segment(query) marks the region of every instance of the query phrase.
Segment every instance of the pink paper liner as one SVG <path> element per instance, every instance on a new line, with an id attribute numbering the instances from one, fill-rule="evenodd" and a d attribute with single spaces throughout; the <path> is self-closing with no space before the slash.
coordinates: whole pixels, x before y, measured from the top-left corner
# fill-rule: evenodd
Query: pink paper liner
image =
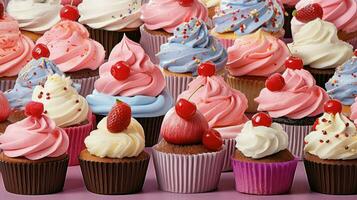
<path id="1" fill-rule="evenodd" d="M 69 164 L 67 165 L 72 166 L 79 165 L 79 162 L 78 157 L 80 153 L 85 147 L 84 140 L 90 133 L 93 129 L 93 124 L 95 121 L 95 117 L 96 116 L 92 115 L 92 118 L 87 120 L 89 121 L 87 124 L 73 127 L 64 128 L 69 138 L 69 149 L 68 147 Z"/>
<path id="2" fill-rule="evenodd" d="M 16 82 L 16 79 L 12 79 L 14 80 L 0 80 L 0 90 L 3 91 L 3 92 L 13 88 Z"/>
<path id="3" fill-rule="evenodd" d="M 227 49 L 232 46 L 233 46 L 235 40 L 233 39 L 227 39 L 219 38 L 219 40 L 224 48 Z"/>
<path id="4" fill-rule="evenodd" d="M 235 151 L 235 147 L 236 143 L 235 139 L 224 139 L 223 142 L 227 149 L 225 154 L 224 156 L 223 167 L 222 172 L 227 172 L 232 171 L 231 157 Z"/>
<path id="5" fill-rule="evenodd" d="M 195 77 L 190 76 L 192 77 L 174 76 L 168 76 L 164 74 L 166 83 L 166 86 L 168 90 L 171 94 L 173 98 L 173 100 L 175 103 L 179 95 L 180 94 L 187 89 L 189 83 L 195 79 Z"/>
<path id="6" fill-rule="evenodd" d="M 199 193 L 211 191 L 216 189 L 220 179 L 226 147 L 224 146 L 222 150 L 218 152 L 198 154 L 194 155 L 188 155 L 164 153 L 156 150 L 154 146 L 153 150 L 153 158 L 157 179 L 160 190 L 177 193 Z"/>
<path id="7" fill-rule="evenodd" d="M 98 76 L 92 76 L 94 77 L 90 77 L 78 79 L 72 79 L 74 83 L 79 83 L 81 86 L 81 90 L 80 88 L 79 94 L 85 97 L 90 94 L 91 94 L 94 89 L 94 85 L 95 81 L 100 77 Z"/>
<path id="8" fill-rule="evenodd" d="M 263 195 L 270 195 L 288 193 L 292 185 L 298 161 L 298 158 L 291 161 L 275 163 L 269 163 L 247 162 L 240 161 L 232 158 L 233 171 L 235 178 L 235 187 L 238 192 L 250 194 Z"/>

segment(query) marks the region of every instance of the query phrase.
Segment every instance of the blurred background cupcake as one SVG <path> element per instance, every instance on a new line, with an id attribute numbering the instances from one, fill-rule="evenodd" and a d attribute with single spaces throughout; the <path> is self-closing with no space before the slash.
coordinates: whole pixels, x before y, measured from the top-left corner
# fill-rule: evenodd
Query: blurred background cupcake
<path id="1" fill-rule="evenodd" d="M 214 17 L 213 16 L 214 29 L 212 29 L 211 33 L 220 40 L 225 48 L 227 48 L 233 45 L 235 39 L 240 36 L 253 33 L 254 32 L 261 28 L 265 31 L 271 33 L 279 38 L 284 36 L 284 31 L 283 27 L 284 23 L 284 16 L 283 7 L 279 0 L 222 0 L 219 9 Z"/>
<path id="2" fill-rule="evenodd" d="M 268 77 L 276 72 L 280 73 L 285 70 L 284 62 L 290 55 L 290 51 L 284 42 L 261 29 L 260 29 L 254 33 L 237 38 L 232 46 L 228 48 L 228 61 L 226 67 L 227 72 L 228 72 L 226 80 L 229 85 L 245 94 L 248 99 L 248 107 L 247 112 L 254 113 L 257 111 L 258 104 L 254 100 L 265 86 L 265 82 Z"/>
<path id="3" fill-rule="evenodd" d="M 140 33 L 139 28 L 142 24 L 140 18 L 141 0 L 107 0 L 99 2 L 96 0 L 84 0 L 78 7 L 80 15 L 79 22 L 87 26 L 91 38 L 97 41 L 103 45 L 106 52 L 106 58 L 108 58 L 111 51 L 115 45 L 119 43 L 125 34 L 129 38 L 134 41 L 139 42 L 140 40 Z"/>
<path id="4" fill-rule="evenodd" d="M 295 5 L 301 0 L 280 0 L 283 4 L 285 12 L 284 15 L 285 15 L 284 22 L 284 29 L 285 31 L 284 40 L 289 41 L 293 40 L 292 39 L 291 26 L 291 21 L 293 17 L 293 13 L 295 9 Z"/>
<path id="5" fill-rule="evenodd" d="M 210 19 L 211 18 L 215 15 L 217 9 L 218 11 L 220 4 L 221 0 L 199 0 L 207 7 L 208 11 L 208 15 Z"/>
<path id="6" fill-rule="evenodd" d="M 8 125 L 12 124 L 11 123 L 8 119 L 9 115 L 10 115 L 11 109 L 10 105 L 6 97 L 3 93 L 4 92 L 0 91 L 0 109 L 1 107 L 0 114 L 0 135 L 4 132 Z"/>
<path id="7" fill-rule="evenodd" d="M 192 18 L 196 18 L 201 20 L 206 23 L 209 22 L 208 13 L 207 9 L 204 4 L 197 0 L 150 0 L 150 2 L 144 5 L 141 10 L 141 19 L 144 23 L 144 25 L 140 27 L 141 34 L 141 38 L 140 43 L 151 59 L 155 64 L 160 63 L 156 55 L 159 52 L 161 44 L 167 43 L 168 38 L 172 36 L 177 26 L 183 23 L 188 21 Z"/>
<path id="8" fill-rule="evenodd" d="M 356 125 L 357 125 L 357 97 L 356 97 L 353 103 L 350 108 L 350 116 L 349 116 L 351 120 L 353 120 Z"/>
<path id="9" fill-rule="evenodd" d="M 100 67 L 99 78 L 95 83 L 95 89 L 92 94 L 88 95 L 87 99 L 91 108 L 97 117 L 97 121 L 100 121 L 103 117 L 107 116 L 112 107 L 118 99 L 130 105 L 133 112 L 133 116 L 144 128 L 146 136 L 146 145 L 151 146 L 157 143 L 160 129 L 163 118 L 166 113 L 173 105 L 172 97 L 166 89 L 164 77 L 158 66 L 152 63 L 147 55 L 139 44 L 124 36 L 121 42 L 115 46 L 110 55 L 109 60 Z"/>
<path id="10" fill-rule="evenodd" d="M 209 62 L 213 63 L 216 68 L 215 71 L 219 74 L 225 76 L 224 67 L 227 61 L 227 52 L 219 42 L 219 41 L 209 34 L 207 26 L 203 21 L 196 18 L 191 18 L 188 22 L 184 22 L 174 30 L 174 35 L 170 37 L 167 43 L 160 46 L 160 51 L 157 55 L 160 62 L 160 66 L 163 70 L 166 82 L 166 84 L 174 99 L 175 102 L 178 95 L 183 91 L 187 89 L 187 85 L 198 75 L 197 69 L 202 63 Z"/>

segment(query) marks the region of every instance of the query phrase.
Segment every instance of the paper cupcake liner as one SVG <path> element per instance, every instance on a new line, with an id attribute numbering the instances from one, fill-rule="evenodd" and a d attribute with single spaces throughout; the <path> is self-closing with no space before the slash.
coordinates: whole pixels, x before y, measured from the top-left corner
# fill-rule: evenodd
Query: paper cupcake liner
<path id="1" fill-rule="evenodd" d="M 168 76 L 169 75 L 164 74 L 166 83 L 166 86 L 168 90 L 171 94 L 173 98 L 173 101 L 176 102 L 179 95 L 180 94 L 188 88 L 188 84 L 195 79 L 195 77 L 189 76 L 176 76 L 172 75 Z"/>
<path id="2" fill-rule="evenodd" d="M 11 80 L 9 79 L 7 80 L 0 80 L 0 90 L 3 91 L 3 92 L 13 88 L 16 82 L 16 79 Z"/>
<path id="3" fill-rule="evenodd" d="M 244 77 L 236 77 L 229 75 L 227 75 L 226 82 L 233 88 L 238 90 L 244 94 L 247 97 L 248 101 L 248 108 L 245 112 L 252 113 L 256 113 L 257 111 L 258 105 L 259 104 L 254 101 L 255 98 L 259 96 L 260 92 L 265 86 L 265 78 L 261 77 L 256 77 L 256 79 L 253 77 L 246 78 Z"/>
<path id="4" fill-rule="evenodd" d="M 325 87 L 325 83 L 329 81 L 330 78 L 334 75 L 335 71 L 335 69 L 323 69 L 325 70 L 319 69 L 315 69 L 305 66 L 304 68 L 310 72 L 316 81 L 316 85 L 320 86 L 321 87 L 324 89 L 326 89 Z"/>
<path id="5" fill-rule="evenodd" d="M 232 169 L 231 158 L 235 151 L 235 147 L 236 143 L 235 139 L 224 139 L 223 142 L 226 147 L 226 152 L 224 156 L 223 167 L 222 172 L 227 172 L 232 171 Z"/>
<path id="6" fill-rule="evenodd" d="M 28 163 L 12 162 L 0 161 L 0 170 L 2 174 L 2 177 L 6 191 L 16 194 L 27 195 L 40 195 L 56 193 L 62 191 L 64 184 L 67 171 L 68 161 L 68 157 L 63 158 L 65 159 L 60 160 L 44 162 L 34 162 Z"/>
<path id="7" fill-rule="evenodd" d="M 224 156 L 226 152 L 226 146 L 222 150 L 218 152 L 197 154 L 193 155 L 171 154 L 158 151 L 153 147 L 153 156 L 155 169 L 158 183 L 160 190 L 177 193 L 199 193 L 211 191 L 217 188 L 220 178 L 223 165 Z"/>
<path id="8" fill-rule="evenodd" d="M 121 194 L 127 194 L 136 193 L 141 191 L 144 184 L 148 166 L 150 157 L 150 155 L 144 152 L 146 154 L 146 158 L 142 160 L 133 160 L 122 162 L 112 162 L 112 163 L 89 161 L 80 159 L 80 165 L 85 185 L 88 191 L 98 194 L 112 195 Z"/>
<path id="9" fill-rule="evenodd" d="M 340 164 L 337 160 L 335 164 L 327 164 L 319 163 L 305 159 L 304 162 L 306 172 L 311 190 L 317 192 L 327 194 L 342 195 L 353 194 L 357 194 L 357 180 L 356 182 L 357 174 L 357 166 L 356 162 L 353 164 Z"/>
<path id="10" fill-rule="evenodd" d="M 84 97 L 85 97 L 90 94 L 91 94 L 94 89 L 94 85 L 95 81 L 100 77 L 98 76 L 92 76 L 94 77 L 90 77 L 78 79 L 72 79 L 74 83 L 77 83 L 81 85 L 81 87 L 79 93 L 81 95 Z"/>
<path id="11" fill-rule="evenodd" d="M 95 120 L 93 115 L 93 117 L 87 124 L 73 127 L 64 128 L 69 138 L 68 156 L 69 156 L 69 166 L 74 166 L 79 164 L 78 157 L 80 153 L 85 147 L 84 140 L 90 133 L 93 129 L 93 121 Z"/>
<path id="12" fill-rule="evenodd" d="M 144 130 L 145 136 L 145 146 L 147 147 L 151 147 L 156 144 L 157 144 L 160 133 L 161 127 L 164 117 L 164 114 L 163 116 L 144 118 L 135 118 L 142 126 Z"/>
<path id="13" fill-rule="evenodd" d="M 235 187 L 238 192 L 250 194 L 263 195 L 270 195 L 288 193 L 292 185 L 298 161 L 297 159 L 290 161 L 275 163 L 269 163 L 247 162 L 237 160 L 232 158 L 233 171 L 235 178 Z"/>
<path id="14" fill-rule="evenodd" d="M 148 55 L 153 63 L 155 64 L 159 64 L 159 60 L 157 56 L 156 58 L 156 54 L 160 51 L 160 46 L 168 41 L 169 35 L 154 35 L 146 31 L 143 24 L 143 26 L 140 27 L 140 31 L 141 35 L 140 43 L 142 47 Z"/>
<path id="15" fill-rule="evenodd" d="M 352 38 L 346 41 L 347 42 L 351 44 L 354 48 L 355 49 L 357 49 L 357 37 L 353 37 L 355 38 Z"/>
<path id="16" fill-rule="evenodd" d="M 224 48 L 227 49 L 232 46 L 233 46 L 235 39 L 230 39 L 218 38 L 218 39 L 221 43 Z"/>

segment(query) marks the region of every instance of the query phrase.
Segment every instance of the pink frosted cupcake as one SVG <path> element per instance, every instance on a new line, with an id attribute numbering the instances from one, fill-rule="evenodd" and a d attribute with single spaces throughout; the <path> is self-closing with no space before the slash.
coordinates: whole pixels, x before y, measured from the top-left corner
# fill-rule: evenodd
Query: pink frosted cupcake
<path id="1" fill-rule="evenodd" d="M 84 148 L 84 140 L 89 134 L 93 128 L 94 118 L 92 115 L 87 102 L 84 97 L 80 96 L 75 88 L 72 87 L 72 82 L 69 77 L 66 77 L 56 74 L 49 76 L 49 77 L 43 86 L 36 86 L 33 92 L 32 99 L 34 101 L 43 103 L 44 107 L 44 113 L 53 120 L 55 121 L 56 125 L 62 128 L 67 132 L 69 139 L 69 147 L 68 151 L 69 157 L 69 165 L 78 165 L 78 156 Z"/>
<path id="2" fill-rule="evenodd" d="M 295 155 L 299 157 L 303 156 L 303 139 L 310 131 L 314 122 L 323 112 L 323 105 L 329 98 L 327 92 L 317 85 L 313 77 L 308 71 L 303 69 L 302 62 L 296 63 L 293 65 L 290 63 L 287 67 L 286 71 L 281 75 L 279 74 L 275 74 L 269 77 L 266 82 L 266 88 L 263 89 L 255 100 L 258 104 L 258 111 L 264 111 L 268 112 L 275 122 L 280 123 L 289 136 L 289 150 Z"/>
<path id="3" fill-rule="evenodd" d="M 158 63 L 159 61 L 156 55 L 159 52 L 161 44 L 166 43 L 168 39 L 176 28 L 178 26 L 182 23 L 189 20 L 191 18 L 197 18 L 202 20 L 205 22 L 209 22 L 207 7 L 206 9 L 205 5 L 198 0 L 191 0 L 187 1 L 181 0 L 180 1 L 174 0 L 151 0 L 150 2 L 142 6 L 141 11 L 141 19 L 144 23 L 144 25 L 140 27 L 141 34 L 141 38 L 140 42 L 142 46 L 148 54 L 151 59 L 154 63 Z"/>
<path id="4" fill-rule="evenodd" d="M 236 190 L 243 193 L 261 195 L 268 195 L 288 193 L 292 185 L 298 161 L 287 149 L 288 147 L 288 135 L 278 123 L 272 123 L 270 116 L 264 113 L 258 113 L 253 116 L 252 120 L 247 122 L 241 132 L 236 138 L 237 144 L 236 143 L 237 150 L 232 158 L 232 162 L 236 185 Z"/>
<path id="5" fill-rule="evenodd" d="M 199 76 L 189 84 L 188 89 L 179 95 L 178 99 L 187 99 L 196 104 L 197 108 L 207 120 L 210 128 L 214 129 L 220 133 L 227 148 L 224 162 L 223 171 L 228 171 L 232 170 L 231 163 L 231 156 L 233 155 L 235 147 L 235 139 L 242 129 L 244 123 L 248 120 L 244 113 L 248 106 L 248 102 L 245 96 L 240 91 L 233 89 L 224 81 L 223 77 L 214 74 L 215 70 L 214 65 L 205 62 L 199 69 Z"/>

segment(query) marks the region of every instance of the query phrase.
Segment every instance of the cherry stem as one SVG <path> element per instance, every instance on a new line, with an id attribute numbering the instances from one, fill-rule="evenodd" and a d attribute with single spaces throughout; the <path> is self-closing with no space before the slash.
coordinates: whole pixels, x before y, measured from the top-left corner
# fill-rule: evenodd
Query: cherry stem
<path id="1" fill-rule="evenodd" d="M 205 85 L 201 85 L 189 96 L 188 101 L 189 101 L 194 94 L 201 88 Z"/>

